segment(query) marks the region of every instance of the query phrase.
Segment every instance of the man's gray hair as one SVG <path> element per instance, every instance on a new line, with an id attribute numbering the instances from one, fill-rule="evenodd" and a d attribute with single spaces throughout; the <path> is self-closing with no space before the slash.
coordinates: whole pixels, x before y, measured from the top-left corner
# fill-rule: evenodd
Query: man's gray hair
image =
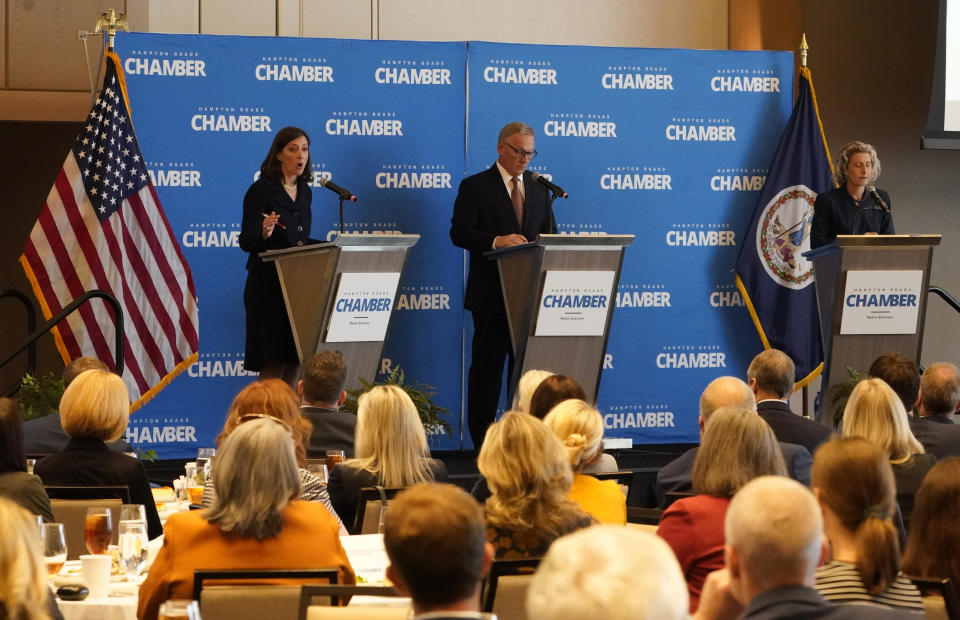
<path id="1" fill-rule="evenodd" d="M 279 422 L 269 419 L 260 419 L 242 423 L 227 437 L 214 460 L 212 477 L 217 497 L 204 515 L 207 521 L 217 525 L 225 533 L 233 533 L 241 537 L 262 540 L 278 535 L 282 528 L 282 512 L 289 502 L 301 495 L 300 477 L 290 430 Z"/>
<path id="2" fill-rule="evenodd" d="M 535 136 L 535 132 L 533 128 L 526 124 L 521 122 L 511 122 L 502 128 L 498 136 L 498 144 L 504 141 L 504 139 L 516 134 Z"/>
<path id="3" fill-rule="evenodd" d="M 762 476 L 750 481 L 735 494 L 726 513 L 725 524 L 725 539 L 739 557 L 743 571 L 764 590 L 786 585 L 811 584 L 818 563 L 822 546 L 822 512 L 811 491 L 797 481 L 781 476 Z"/>
<path id="4" fill-rule="evenodd" d="M 552 544 L 531 582 L 527 596 L 527 617 L 543 620 L 641 620 L 646 618 L 668 620 L 686 618 L 688 613 L 688 593 L 685 580 L 675 555 L 667 543 L 653 534 L 622 526 L 598 525 L 561 537 Z"/>
<path id="5" fill-rule="evenodd" d="M 948 362 L 931 363 L 924 372 L 921 378 L 920 394 L 921 404 L 926 413 L 938 415 L 948 415 L 954 413 L 960 401 L 960 377 L 957 366 Z"/>

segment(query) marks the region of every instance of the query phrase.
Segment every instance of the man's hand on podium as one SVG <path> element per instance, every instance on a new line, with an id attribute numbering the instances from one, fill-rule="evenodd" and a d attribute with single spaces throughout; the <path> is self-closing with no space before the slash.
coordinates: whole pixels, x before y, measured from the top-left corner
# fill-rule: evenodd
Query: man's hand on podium
<path id="1" fill-rule="evenodd" d="M 514 246 L 528 243 L 528 240 L 523 235 L 517 234 L 509 234 L 511 235 L 497 236 L 494 241 L 494 249 L 497 249 Z"/>

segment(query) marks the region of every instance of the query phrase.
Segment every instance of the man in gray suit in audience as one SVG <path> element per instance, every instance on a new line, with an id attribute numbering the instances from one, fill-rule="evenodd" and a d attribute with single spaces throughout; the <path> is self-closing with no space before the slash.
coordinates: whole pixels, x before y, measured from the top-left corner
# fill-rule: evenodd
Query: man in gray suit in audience
<path id="1" fill-rule="evenodd" d="M 297 386 L 297 390 L 301 398 L 301 414 L 311 422 L 313 428 L 307 450 L 308 458 L 324 458 L 327 450 L 343 450 L 347 459 L 354 457 L 354 444 L 357 415 L 340 410 L 347 396 L 344 386 L 346 375 L 346 363 L 340 351 L 326 351 L 313 355 L 303 368 L 302 377 Z"/>
<path id="2" fill-rule="evenodd" d="M 702 435 L 711 415 L 720 408 L 730 406 L 756 411 L 757 407 L 753 392 L 748 385 L 737 377 L 723 376 L 712 381 L 703 392 L 700 400 L 698 424 Z M 657 477 L 658 506 L 665 508 L 668 504 L 666 492 L 688 493 L 692 491 L 691 475 L 698 448 L 694 447 L 661 469 Z M 801 445 L 779 442 L 789 476 L 809 487 L 812 463 L 812 457 L 809 451 Z"/>
<path id="3" fill-rule="evenodd" d="M 398 593 L 411 597 L 415 620 L 480 619 L 480 585 L 488 572 L 494 556 L 493 546 L 487 541 L 485 520 L 482 508 L 469 494 L 454 485 L 441 483 L 421 483 L 403 491 L 391 502 L 385 518 L 383 537 L 385 550 L 390 561 L 386 574 Z"/>
<path id="4" fill-rule="evenodd" d="M 951 456 L 960 456 L 960 425 L 955 424 L 955 414 L 960 404 L 960 375 L 956 366 L 951 363 L 942 362 L 931 364 L 922 375 L 919 394 L 918 419 L 911 419 L 911 429 L 926 451 L 934 454 L 938 460 Z"/>
<path id="5" fill-rule="evenodd" d="M 879 606 L 854 604 L 832 605 L 814 589 L 816 568 L 826 552 L 821 509 L 811 491 L 794 481 L 778 476 L 762 476 L 749 482 L 734 495 L 725 516 L 725 568 L 715 571 L 708 576 L 694 620 L 738 617 L 747 620 L 770 620 L 788 618 L 797 620 L 825 618 L 829 620 L 907 618 L 915 616 Z"/>

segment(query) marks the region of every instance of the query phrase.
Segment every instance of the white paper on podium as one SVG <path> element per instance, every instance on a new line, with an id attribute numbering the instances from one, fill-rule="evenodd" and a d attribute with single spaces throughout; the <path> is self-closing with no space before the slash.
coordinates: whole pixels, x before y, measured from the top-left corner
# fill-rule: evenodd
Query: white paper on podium
<path id="1" fill-rule="evenodd" d="M 378 272 L 376 273 L 342 273 L 340 279 L 326 336 L 325 342 L 359 342 L 384 341 L 400 277 L 400 272 Z"/>
<path id="2" fill-rule="evenodd" d="M 922 270 L 847 270 L 840 334 L 849 335 L 912 334 L 916 332 L 923 277 Z"/>
<path id="3" fill-rule="evenodd" d="M 611 299 L 613 284 L 616 275 L 615 271 L 561 271 L 554 270 L 546 272 L 542 293 L 540 299 L 535 332 L 535 336 L 599 336 L 603 335 Z"/>

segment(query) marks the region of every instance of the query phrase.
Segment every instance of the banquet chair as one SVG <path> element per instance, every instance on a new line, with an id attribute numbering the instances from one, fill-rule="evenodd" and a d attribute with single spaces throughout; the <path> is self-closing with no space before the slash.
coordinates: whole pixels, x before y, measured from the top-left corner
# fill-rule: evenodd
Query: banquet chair
<path id="1" fill-rule="evenodd" d="M 390 586 L 378 586 L 338 584 L 330 585 L 305 585 L 301 587 L 299 605 L 298 620 L 306 620 L 310 618 L 349 618 L 355 620 L 370 618 L 406 618 L 410 607 L 409 600 L 401 596 Z M 349 608 L 340 606 L 346 597 L 360 596 L 384 597 L 383 604 L 366 604 Z M 374 615 L 362 615 L 371 611 Z"/>
<path id="2" fill-rule="evenodd" d="M 920 591 L 923 599 L 925 618 L 932 620 L 960 620 L 960 600 L 958 600 L 957 592 L 950 579 L 927 578 L 911 576 L 907 576 Z"/>
<path id="3" fill-rule="evenodd" d="M 498 560 L 493 561 L 486 579 L 481 597 L 483 612 L 494 613 L 499 620 L 526 620 L 526 593 L 537 567 L 542 559 L 540 556 L 520 559 Z"/>
<path id="4" fill-rule="evenodd" d="M 300 583 L 276 584 L 276 580 L 295 582 L 307 580 L 325 580 L 331 584 L 336 584 L 338 579 L 338 568 L 318 568 L 314 569 L 197 569 L 194 573 L 193 600 L 199 601 L 201 616 L 205 620 L 253 620 L 263 618 L 297 618 L 302 587 Z M 206 582 L 229 582 L 207 585 Z M 268 579 L 271 583 L 257 583 Z"/>
<path id="5" fill-rule="evenodd" d="M 615 472 L 595 473 L 586 474 L 600 480 L 615 480 L 626 497 L 628 497 L 632 488 L 634 473 L 628 469 Z"/>
<path id="6" fill-rule="evenodd" d="M 404 488 L 387 488 L 379 486 L 375 487 L 367 487 L 360 489 L 357 505 L 356 517 L 351 531 L 352 535 L 367 534 L 374 534 L 381 531 L 382 520 L 386 513 L 389 501 L 395 497 Z"/>
<path id="7" fill-rule="evenodd" d="M 111 536 L 111 544 L 117 544 L 118 538 L 118 523 L 123 499 L 119 498 L 84 499 L 63 499 L 51 497 L 50 501 L 52 513 L 56 522 L 63 524 L 67 547 L 67 560 L 76 560 L 81 555 L 88 553 L 85 542 L 84 529 L 87 509 L 93 507 L 105 507 L 111 509 L 113 530 Z"/>

